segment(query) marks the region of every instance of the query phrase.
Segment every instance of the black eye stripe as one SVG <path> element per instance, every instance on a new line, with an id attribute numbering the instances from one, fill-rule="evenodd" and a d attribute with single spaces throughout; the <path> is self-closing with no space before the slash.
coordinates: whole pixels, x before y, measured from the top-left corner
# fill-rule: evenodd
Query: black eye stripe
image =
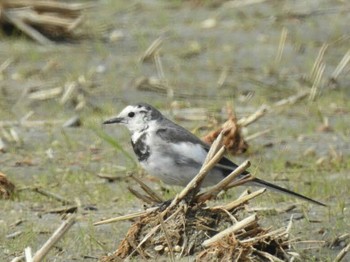
<path id="1" fill-rule="evenodd" d="M 128 115 L 130 117 L 134 117 L 135 115 L 135 113 L 133 112 L 129 112 Z"/>

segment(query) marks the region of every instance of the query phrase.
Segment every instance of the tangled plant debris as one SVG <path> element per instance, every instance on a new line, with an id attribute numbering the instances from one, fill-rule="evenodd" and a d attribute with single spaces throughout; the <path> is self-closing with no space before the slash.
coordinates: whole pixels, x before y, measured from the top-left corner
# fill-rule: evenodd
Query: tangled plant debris
<path id="1" fill-rule="evenodd" d="M 160 203 L 162 199 L 146 185 L 136 178 L 146 195 L 138 193 L 134 195 L 148 203 L 152 201 L 155 206 L 141 212 L 98 222 L 94 225 L 99 225 L 129 219 L 136 219 L 117 249 L 113 254 L 101 258 L 101 261 L 118 261 L 132 257 L 136 257 L 144 259 L 153 259 L 166 256 L 173 261 L 181 257 L 196 257 L 196 261 L 227 261 L 231 260 L 248 261 L 255 261 L 264 259 L 273 260 L 289 259 L 298 255 L 290 250 L 289 232 L 292 222 L 287 227 L 271 231 L 260 226 L 258 217 L 255 213 L 249 215 L 245 208 L 248 201 L 264 193 L 265 188 L 252 193 L 245 192 L 237 199 L 227 204 L 210 207 L 206 202 L 215 198 L 221 191 L 226 190 L 236 185 L 248 182 L 252 177 L 245 177 L 237 181 L 236 177 L 249 167 L 250 163 L 246 161 L 228 176 L 213 187 L 203 192 L 199 192 L 201 183 L 209 171 L 221 158 L 225 151 L 225 147 L 221 145 L 224 136 L 222 131 L 211 147 L 206 160 L 198 174 L 174 199 L 170 204 L 166 202 Z M 137 192 L 137 189 L 130 192 Z"/>
<path id="2" fill-rule="evenodd" d="M 15 191 L 15 185 L 10 181 L 8 179 L 6 175 L 0 172 L 0 199 L 8 199 L 12 197 Z"/>
<path id="3" fill-rule="evenodd" d="M 92 6 L 90 3 L 68 3 L 49 0 L 42 1 L 28 0 L 6 0 L 0 2 L 0 24 L 4 31 L 11 31 L 15 28 L 34 40 L 43 45 L 52 43 L 52 39 L 67 39 L 73 37 L 73 32 L 81 23 L 83 19 L 82 11 Z"/>

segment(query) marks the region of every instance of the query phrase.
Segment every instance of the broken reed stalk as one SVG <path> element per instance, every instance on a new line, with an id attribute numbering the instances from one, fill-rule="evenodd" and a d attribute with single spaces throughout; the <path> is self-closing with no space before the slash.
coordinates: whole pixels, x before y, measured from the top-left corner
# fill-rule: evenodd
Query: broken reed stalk
<path id="1" fill-rule="evenodd" d="M 331 79 L 332 81 L 336 81 L 336 80 L 340 74 L 344 69 L 346 66 L 350 61 L 350 50 L 348 50 L 339 63 L 332 74 L 331 75 Z"/>
<path id="2" fill-rule="evenodd" d="M 164 38 L 165 37 L 161 36 L 159 37 L 151 43 L 151 44 L 140 58 L 139 60 L 140 62 L 144 62 L 154 57 L 154 56 L 159 50 L 163 42 Z"/>
<path id="3" fill-rule="evenodd" d="M 316 77 L 322 63 L 325 52 L 327 49 L 329 45 L 325 43 L 325 44 L 322 45 L 316 58 L 309 76 L 310 81 L 313 82 L 315 81 Z"/>
<path id="4" fill-rule="evenodd" d="M 275 64 L 278 65 L 281 61 L 282 55 L 284 50 L 287 37 L 288 33 L 288 31 L 286 27 L 283 27 L 280 38 L 278 49 L 275 59 Z"/>
<path id="5" fill-rule="evenodd" d="M 333 262 L 340 262 L 346 255 L 350 250 L 350 243 L 342 249 L 338 254 L 334 260 Z"/>
<path id="6" fill-rule="evenodd" d="M 223 156 L 225 152 L 225 147 L 221 145 L 223 138 L 223 132 L 221 132 L 213 143 L 199 172 L 181 192 L 177 195 L 168 208 L 164 211 L 165 213 L 181 201 L 192 193 L 192 198 L 197 194 L 200 189 L 201 184 L 205 177 L 208 173 L 220 160 Z"/>
<path id="7" fill-rule="evenodd" d="M 270 128 L 263 130 L 252 134 L 246 137 L 245 140 L 246 142 L 247 140 L 247 142 L 255 139 L 259 137 L 269 133 L 269 131 L 270 133 L 272 129 Z"/>
<path id="8" fill-rule="evenodd" d="M 311 101 L 315 100 L 318 89 L 319 89 L 322 77 L 325 70 L 326 65 L 323 63 L 321 63 L 319 68 L 318 69 L 316 73 L 315 79 L 311 88 L 310 93 L 309 100 Z"/>
<path id="9" fill-rule="evenodd" d="M 244 228 L 248 226 L 252 223 L 257 221 L 256 213 L 240 221 L 226 229 L 210 238 L 204 241 L 202 244 L 203 247 L 207 247 L 223 238 L 224 237 L 228 235 Z"/>
<path id="10" fill-rule="evenodd" d="M 2 23 L 8 23 L 15 27 L 34 40 L 41 44 L 46 45 L 54 43 L 50 39 L 58 36 L 62 37 L 72 36 L 72 32 L 82 21 L 82 11 L 89 8 L 93 7 L 94 3 L 64 3 L 51 0 L 2 0 L 0 4 Z"/>
<path id="11" fill-rule="evenodd" d="M 155 192 L 148 186 L 144 183 L 138 178 L 132 175 L 129 176 L 136 181 L 136 182 L 140 184 L 141 188 L 154 200 L 154 202 L 160 203 L 164 202 L 164 199 Z"/>
<path id="12" fill-rule="evenodd" d="M 137 190 L 133 189 L 132 187 L 128 187 L 128 189 L 130 192 L 132 194 L 137 198 L 150 205 L 154 205 L 155 203 L 159 203 L 150 197 L 141 193 Z"/>
<path id="13" fill-rule="evenodd" d="M 222 209 L 230 211 L 248 201 L 262 194 L 266 191 L 266 188 L 262 188 L 250 194 L 246 195 L 243 196 L 227 204 L 218 206 L 212 208 L 210 209 L 214 210 Z"/>
<path id="14" fill-rule="evenodd" d="M 37 251 L 33 257 L 33 262 L 36 262 L 43 261 L 44 258 L 55 244 L 60 240 L 63 236 L 71 227 L 76 221 L 76 215 L 71 215 L 68 219 L 64 221 L 61 225 L 52 235 L 44 245 Z"/>
<path id="15" fill-rule="evenodd" d="M 161 214 L 158 214 L 159 224 L 165 236 L 168 247 L 169 248 L 170 256 L 171 261 L 174 262 L 175 260 L 174 255 L 173 246 L 171 242 L 170 237 Z"/>
<path id="16" fill-rule="evenodd" d="M 138 246 L 137 246 L 138 248 L 142 246 L 151 236 L 155 234 L 160 227 L 161 225 L 159 224 L 153 228 L 152 229 L 140 242 Z M 174 217 L 181 211 L 182 211 L 182 208 L 178 208 L 178 209 L 167 218 L 166 218 L 164 222 L 166 222 L 170 220 Z M 127 257 L 131 257 L 135 251 L 134 251 Z M 160 214 L 161 217 L 164 214 Z"/>
<path id="17" fill-rule="evenodd" d="M 286 105 L 290 105 L 294 104 L 298 101 L 305 98 L 311 92 L 307 91 L 303 91 L 301 92 L 296 94 L 280 100 L 278 101 L 273 104 L 274 107 L 278 107 Z"/>
<path id="18" fill-rule="evenodd" d="M 242 118 L 237 121 L 237 124 L 242 127 L 245 127 L 251 124 L 256 121 L 263 116 L 268 112 L 270 108 L 268 106 L 264 105 L 261 107 L 255 112 L 247 117 Z"/>
<path id="19" fill-rule="evenodd" d="M 240 175 L 250 166 L 250 161 L 246 160 L 226 177 L 218 183 L 202 194 L 198 196 L 197 201 L 199 202 L 203 202 L 210 199 L 215 198 L 221 191 L 225 190 L 226 187 Z"/>
<path id="20" fill-rule="evenodd" d="M 26 247 L 24 251 L 25 257 L 25 261 L 28 262 L 33 262 L 32 253 L 31 247 Z"/>
<path id="21" fill-rule="evenodd" d="M 96 226 L 106 224 L 108 224 L 121 221 L 128 220 L 143 216 L 151 213 L 160 208 L 158 207 L 153 207 L 149 208 L 144 211 L 142 211 L 117 217 L 104 220 L 97 222 L 96 222 L 92 225 Z"/>
<path id="22" fill-rule="evenodd" d="M 42 195 L 56 200 L 62 203 L 62 204 L 66 204 L 71 205 L 73 204 L 73 202 L 63 198 L 63 197 L 60 196 L 51 192 L 47 191 L 37 187 L 30 189 L 34 192 L 36 192 Z"/>

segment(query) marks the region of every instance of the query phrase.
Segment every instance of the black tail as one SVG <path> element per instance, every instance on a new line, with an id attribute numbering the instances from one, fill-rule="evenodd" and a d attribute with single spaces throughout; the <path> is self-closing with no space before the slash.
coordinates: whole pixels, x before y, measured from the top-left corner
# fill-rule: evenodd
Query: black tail
<path id="1" fill-rule="evenodd" d="M 276 185 L 260 179 L 256 178 L 255 178 L 250 182 L 247 184 L 253 184 L 260 187 L 265 187 L 268 189 L 269 189 L 284 193 L 310 202 L 321 206 L 327 206 L 327 205 L 320 202 L 312 199 L 308 197 L 304 196 L 300 194 L 289 190 Z"/>

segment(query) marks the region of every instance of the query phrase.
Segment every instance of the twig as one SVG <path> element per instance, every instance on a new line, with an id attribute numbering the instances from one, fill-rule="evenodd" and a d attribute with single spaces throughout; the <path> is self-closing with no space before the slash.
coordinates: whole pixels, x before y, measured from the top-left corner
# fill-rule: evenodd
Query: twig
<path id="1" fill-rule="evenodd" d="M 72 205 L 73 203 L 73 202 L 66 199 L 58 195 L 47 191 L 37 187 L 33 188 L 28 188 L 31 190 L 40 194 L 56 200 L 64 204 L 67 204 Z"/>
<path id="2" fill-rule="evenodd" d="M 209 190 L 198 196 L 198 202 L 203 202 L 205 201 L 216 197 L 218 193 L 219 193 L 223 190 L 234 180 L 243 172 L 250 166 L 250 161 L 246 160 L 226 177 L 214 186 L 209 189 Z"/>
<path id="3" fill-rule="evenodd" d="M 131 193 L 137 198 L 141 200 L 150 205 L 154 205 L 155 203 L 159 203 L 150 197 L 143 194 L 136 190 L 131 187 L 128 187 L 128 189 L 130 192 Z"/>
<path id="4" fill-rule="evenodd" d="M 224 85 L 228 75 L 228 68 L 226 67 L 224 67 L 221 73 L 217 82 L 217 87 L 220 88 Z"/>
<path id="5" fill-rule="evenodd" d="M 266 191 L 266 189 L 264 188 L 262 188 L 248 195 L 246 195 L 236 200 L 235 200 L 228 204 L 214 207 L 210 209 L 215 210 L 222 209 L 229 210 L 229 211 L 235 208 L 252 199 L 260 195 Z"/>
<path id="6" fill-rule="evenodd" d="M 148 186 L 144 183 L 138 178 L 132 175 L 129 176 L 136 181 L 136 182 L 140 184 L 141 187 L 154 201 L 155 202 L 161 203 L 164 202 L 164 199 L 155 192 Z"/>
<path id="7" fill-rule="evenodd" d="M 143 260 L 147 262 L 148 261 L 146 256 L 141 248 L 134 243 L 134 241 L 128 237 L 127 236 L 127 240 L 129 244 L 129 245 L 133 247 L 135 251 L 137 251 L 140 255 Z"/>
<path id="8" fill-rule="evenodd" d="M 350 250 L 350 243 L 340 251 L 336 257 L 333 262 L 340 262 L 346 255 Z"/>
<path id="9" fill-rule="evenodd" d="M 5 60 L 0 66 L 0 74 L 2 74 L 14 61 L 14 59 L 13 58 L 9 58 Z"/>
<path id="10" fill-rule="evenodd" d="M 323 44 L 319 51 L 319 52 L 316 58 L 311 71 L 310 74 L 309 79 L 313 82 L 314 82 L 320 67 L 323 60 L 324 55 L 329 45 L 325 43 L 326 44 Z"/>
<path id="11" fill-rule="evenodd" d="M 156 52 L 160 49 L 161 45 L 163 42 L 163 36 L 161 36 L 159 37 L 151 43 L 151 44 L 140 58 L 140 62 L 144 62 L 148 60 L 153 57 Z"/>
<path id="12" fill-rule="evenodd" d="M 56 87 L 50 89 L 34 92 L 28 95 L 28 98 L 34 100 L 46 100 L 50 99 L 55 98 L 62 93 L 62 88 L 60 87 Z"/>
<path id="13" fill-rule="evenodd" d="M 91 2 L 92 3 L 69 3 L 53 1 L 41 0 L 9 0 L 11 1 L 7 1 L 3 4 L 8 8 L 15 8 L 27 6 L 32 6 L 37 9 L 41 11 L 48 11 L 52 12 L 55 11 L 66 12 L 71 12 L 74 14 L 77 12 L 87 8 L 93 7 L 95 5 Z"/>
<path id="14" fill-rule="evenodd" d="M 64 121 L 60 120 L 44 120 L 30 121 L 24 120 L 26 121 L 14 121 L 10 120 L 8 121 L 0 121 L 0 127 L 14 126 L 33 127 L 48 125 L 55 125 L 64 123 Z"/>
<path id="15" fill-rule="evenodd" d="M 24 257 L 25 259 L 24 255 L 22 255 L 17 257 L 16 257 L 11 260 L 11 262 L 18 262 L 23 261 Z"/>
<path id="16" fill-rule="evenodd" d="M 67 220 L 62 223 L 60 227 L 56 230 L 48 240 L 35 254 L 33 258 L 33 262 L 37 262 L 42 261 L 51 249 L 63 236 L 70 228 L 76 221 L 76 215 L 71 215 Z"/>
<path id="17" fill-rule="evenodd" d="M 39 31 L 35 30 L 30 26 L 26 24 L 23 20 L 23 18 L 18 17 L 18 15 L 14 12 L 18 12 L 16 11 L 9 11 L 3 10 L 2 14 L 5 18 L 6 19 L 16 26 L 18 29 L 22 31 L 29 36 L 29 37 L 43 45 L 49 45 L 53 43 L 52 41 L 47 38 L 42 34 Z"/>
<path id="18" fill-rule="evenodd" d="M 26 247 L 24 250 L 25 258 L 26 262 L 33 262 L 32 252 L 31 247 Z"/>
<path id="19" fill-rule="evenodd" d="M 286 105 L 290 105 L 294 104 L 298 101 L 303 99 L 311 92 L 307 91 L 301 92 L 295 95 L 293 95 L 289 97 L 282 99 L 278 101 L 273 104 L 274 107 L 278 107 Z"/>
<path id="20" fill-rule="evenodd" d="M 255 139 L 268 133 L 271 132 L 272 129 L 270 128 L 263 130 L 250 135 L 245 138 L 245 142 L 246 140 L 247 142 L 251 140 Z"/>
<path id="21" fill-rule="evenodd" d="M 261 256 L 267 259 L 268 259 L 268 261 L 279 262 L 283 262 L 285 261 L 278 258 L 279 257 L 274 256 L 267 252 L 258 250 L 254 248 L 253 247 L 254 252 L 255 252 Z"/>
<path id="22" fill-rule="evenodd" d="M 283 27 L 280 38 L 280 40 L 277 53 L 275 59 L 275 64 L 278 65 L 280 63 L 285 45 L 288 33 L 288 32 L 287 28 Z"/>
<path id="23" fill-rule="evenodd" d="M 165 224 L 161 215 L 162 214 L 158 214 L 159 223 L 162 230 L 165 236 L 168 246 L 170 254 L 170 258 L 172 262 L 174 262 L 175 261 L 174 257 L 173 248 L 169 235 L 169 234 L 165 226 Z"/>
<path id="24" fill-rule="evenodd" d="M 243 239 L 245 240 L 240 240 L 241 243 L 257 242 L 259 240 L 270 237 L 275 238 L 279 236 L 281 235 L 279 234 L 286 235 L 287 233 L 285 228 L 279 228 L 279 229 L 272 231 L 262 235 L 259 235 L 255 237 L 249 238 Z"/>
<path id="25" fill-rule="evenodd" d="M 160 227 L 160 224 L 158 224 L 158 225 L 151 229 L 147 235 L 142 239 L 138 245 L 138 247 L 140 247 L 154 234 L 155 234 Z M 181 211 L 183 210 L 180 208 L 178 208 L 175 212 L 170 215 L 165 221 L 166 222 L 173 218 L 175 216 Z M 132 251 L 128 257 L 131 257 L 135 251 L 134 249 L 133 253 Z"/>
<path id="26" fill-rule="evenodd" d="M 112 223 L 120 221 L 128 220 L 136 218 L 141 216 L 146 215 L 155 211 L 159 208 L 157 207 L 153 207 L 143 211 L 134 213 L 121 216 L 104 220 L 97 222 L 96 221 L 93 225 L 95 226 Z"/>
<path id="27" fill-rule="evenodd" d="M 187 196 L 192 192 L 194 197 L 196 194 L 199 190 L 201 183 L 210 170 L 217 164 L 224 154 L 225 150 L 225 147 L 223 146 L 220 148 L 221 143 L 223 139 L 223 132 L 221 132 L 213 143 L 201 168 L 199 172 L 175 198 L 170 205 L 164 212 L 168 212 L 172 207 L 176 205 Z"/>
<path id="28" fill-rule="evenodd" d="M 310 91 L 310 93 L 309 100 L 312 101 L 315 99 L 317 92 L 318 89 L 324 72 L 326 65 L 323 63 L 321 63 L 321 64 L 318 71 L 317 69 L 317 75 L 316 73 L 315 79 L 313 83 L 313 85 Z"/>
<path id="29" fill-rule="evenodd" d="M 223 4 L 224 8 L 236 8 L 245 6 L 249 5 L 258 4 L 265 2 L 267 0 L 236 0 L 232 1 L 229 1 Z"/>
<path id="30" fill-rule="evenodd" d="M 249 125 L 256 121 L 263 116 L 268 112 L 269 108 L 269 107 L 265 105 L 261 107 L 255 112 L 251 115 L 247 117 L 239 119 L 236 123 L 242 127 L 248 126 Z"/>
<path id="31" fill-rule="evenodd" d="M 336 80 L 340 74 L 344 69 L 349 62 L 350 60 L 350 50 L 348 50 L 345 55 L 344 55 L 342 59 L 337 66 L 331 76 L 331 80 L 333 81 L 337 81 Z"/>
<path id="32" fill-rule="evenodd" d="M 226 236 L 237 231 L 246 227 L 255 221 L 256 221 L 256 214 L 254 214 L 250 216 L 235 224 L 219 233 L 215 235 L 209 239 L 205 240 L 202 244 L 203 247 L 207 247 L 221 239 Z"/>

